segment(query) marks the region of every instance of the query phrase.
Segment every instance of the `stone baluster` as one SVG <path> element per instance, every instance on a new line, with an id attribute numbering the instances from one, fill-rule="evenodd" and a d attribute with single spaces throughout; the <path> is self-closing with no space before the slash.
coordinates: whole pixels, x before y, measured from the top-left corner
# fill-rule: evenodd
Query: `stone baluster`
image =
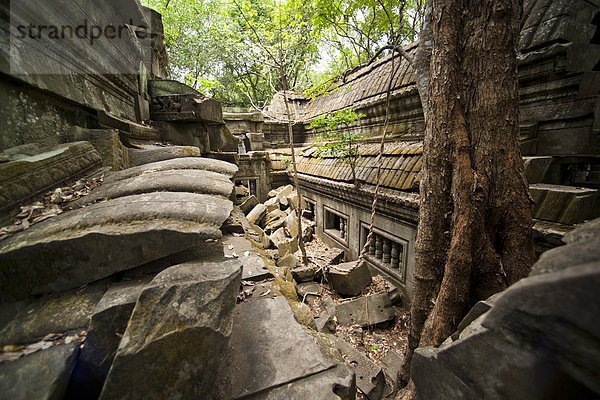
<path id="1" fill-rule="evenodd" d="M 392 244 L 391 255 L 391 267 L 395 269 L 399 269 L 400 257 L 400 250 L 399 252 L 400 245 L 397 243 L 393 242 Z"/>
<path id="2" fill-rule="evenodd" d="M 375 256 L 377 259 L 381 259 L 382 257 L 383 249 L 383 245 L 382 238 L 380 235 L 376 235 L 376 241 L 375 248 L 376 246 Z"/>
<path id="3" fill-rule="evenodd" d="M 372 234 L 370 239 L 369 246 L 369 255 L 374 256 L 376 252 L 376 248 L 375 239 L 376 235 L 374 234 Z"/>
<path id="4" fill-rule="evenodd" d="M 383 251 L 382 260 L 384 264 L 389 264 L 391 259 L 391 242 L 388 238 L 383 238 Z"/>
<path id="5" fill-rule="evenodd" d="M 342 239 L 345 239 L 346 235 L 346 223 L 345 219 L 341 218 L 340 219 L 340 235 Z"/>

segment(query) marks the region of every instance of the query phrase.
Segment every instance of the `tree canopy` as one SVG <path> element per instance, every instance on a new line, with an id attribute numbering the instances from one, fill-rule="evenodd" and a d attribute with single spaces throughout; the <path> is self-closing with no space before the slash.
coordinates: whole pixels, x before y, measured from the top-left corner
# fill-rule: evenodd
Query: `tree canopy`
<path id="1" fill-rule="evenodd" d="M 408 43 L 414 40 L 420 28 L 424 0 L 228 0 L 142 0 L 143 4 L 161 13 L 163 17 L 165 40 L 170 59 L 170 77 L 183 82 L 209 96 L 213 96 L 227 105 L 260 107 L 270 100 L 274 92 L 286 88 L 315 94 L 327 89 L 337 76 L 347 69 L 369 62 L 374 56 L 383 54 L 380 49 L 392 43 Z M 279 63 L 283 66 L 287 82 L 283 83 Z"/>

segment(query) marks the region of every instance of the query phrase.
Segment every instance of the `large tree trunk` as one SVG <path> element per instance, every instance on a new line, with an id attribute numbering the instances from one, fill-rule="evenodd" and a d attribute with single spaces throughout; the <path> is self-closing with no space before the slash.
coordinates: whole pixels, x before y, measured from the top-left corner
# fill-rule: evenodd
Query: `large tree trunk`
<path id="1" fill-rule="evenodd" d="M 411 307 L 411 320 L 406 368 L 410 363 L 413 350 L 419 346 L 438 346 L 454 331 L 468 309 L 477 301 L 488 297 L 527 275 L 533 260 L 533 248 L 531 230 L 531 203 L 518 144 L 518 101 L 516 55 L 521 5 L 519 0 L 432 0 L 430 12 L 431 58 L 427 66 L 429 73 L 425 97 L 426 126 L 419 226 L 416 243 L 415 289 Z"/>

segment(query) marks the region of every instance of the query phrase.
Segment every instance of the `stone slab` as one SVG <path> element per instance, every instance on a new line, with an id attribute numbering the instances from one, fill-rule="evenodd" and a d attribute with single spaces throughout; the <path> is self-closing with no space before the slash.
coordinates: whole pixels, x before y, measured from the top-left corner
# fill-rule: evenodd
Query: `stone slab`
<path id="1" fill-rule="evenodd" d="M 266 267 L 264 262 L 261 257 L 257 254 L 252 244 L 243 236 L 234 236 L 228 235 L 222 237 L 223 249 L 225 257 L 236 257 L 241 263 L 243 268 L 242 277 L 243 280 L 256 281 L 267 279 L 272 277 L 272 275 Z"/>
<path id="2" fill-rule="evenodd" d="M 600 218 L 598 218 L 579 226 L 573 230 L 569 232 L 564 235 L 564 242 L 569 243 L 582 242 L 600 237 Z"/>
<path id="3" fill-rule="evenodd" d="M 302 399 L 337 400 L 355 400 L 356 396 L 356 388 L 355 375 L 346 365 L 339 364 L 333 368 L 285 385 L 271 389 L 266 392 L 244 398 L 250 400 L 279 400 Z"/>
<path id="4" fill-rule="evenodd" d="M 527 178 L 529 184 L 539 183 L 543 183 L 546 173 L 549 167 L 553 160 L 553 157 L 549 156 L 532 156 L 528 157 L 523 157 L 524 166 Z"/>
<path id="5" fill-rule="evenodd" d="M 357 387 L 361 390 L 369 400 L 381 400 L 385 386 L 385 377 L 382 368 L 371 361 L 362 353 L 348 343 L 336 337 L 332 342 L 341 352 L 347 363 L 355 370 Z"/>
<path id="6" fill-rule="evenodd" d="M 322 276 L 322 272 L 320 268 L 313 264 L 306 266 L 302 266 L 294 268 L 291 271 L 293 277 L 296 282 L 300 283 L 305 282 L 309 282 L 314 280 L 318 280 Z"/>
<path id="7" fill-rule="evenodd" d="M 124 334 L 129 320 L 140 294 L 150 281 L 151 277 L 115 283 L 110 286 L 97 305 L 91 318 L 84 346 L 81 350 L 69 384 L 68 394 L 70 399 L 98 398 L 100 394 L 122 337 Z"/>
<path id="8" fill-rule="evenodd" d="M 360 263 L 354 262 L 348 262 L 332 266 L 329 269 L 328 280 L 333 290 L 337 293 L 342 295 L 355 296 L 359 295 L 367 286 L 371 284 L 372 280 L 367 264 L 364 262 Z"/>
<path id="9" fill-rule="evenodd" d="M 40 149 L 38 154 L 22 157 L 15 161 L 0 163 L 0 214 L 8 212 L 17 207 L 17 205 L 32 197 L 70 180 L 74 180 L 101 167 L 102 163 L 101 157 L 91 144 L 87 142 L 74 142 Z"/>
<path id="10" fill-rule="evenodd" d="M 352 300 L 337 304 L 337 316 L 339 324 L 348 325 L 357 324 L 363 326 L 370 326 L 391 320 L 395 318 L 395 309 L 392 305 L 388 293 L 381 293 L 362 297 Z"/>
<path id="11" fill-rule="evenodd" d="M 103 127 L 112 128 L 117 129 L 125 133 L 128 139 L 133 139 L 156 142 L 160 140 L 160 132 L 156 129 L 152 127 L 136 123 L 131 120 L 118 117 L 110 113 L 98 109 L 97 115 L 98 119 L 98 124 Z"/>
<path id="12" fill-rule="evenodd" d="M 531 184 L 530 191 L 535 203 L 533 210 L 533 216 L 538 219 L 557 222 L 565 224 L 577 224 L 598 217 L 600 213 L 600 207 L 598 207 L 598 190 L 568 186 L 544 184 Z"/>
<path id="13" fill-rule="evenodd" d="M 577 265 L 593 262 L 600 259 L 600 236 L 592 239 L 579 241 L 572 243 L 567 247 L 563 246 L 552 249 L 545 252 L 541 255 L 539 260 L 532 266 L 530 276 L 534 276 L 567 269 Z"/>
<path id="14" fill-rule="evenodd" d="M 225 373 L 217 383 L 218 387 L 222 389 L 221 398 L 232 399 L 247 398 L 277 387 L 281 387 L 335 367 L 335 363 L 325 358 L 316 342 L 295 320 L 287 301 L 281 296 L 273 299 L 263 299 L 239 304 L 236 308 L 234 315 L 233 333 L 228 346 L 227 352 L 224 356 L 221 370 Z"/>
<path id="15" fill-rule="evenodd" d="M 102 399 L 159 399 L 174 398 L 187 399 L 214 398 L 215 380 L 219 375 L 219 363 L 232 331 L 233 311 L 240 286 L 241 266 L 237 260 L 230 259 L 218 262 L 191 262 L 174 266 L 158 274 L 140 295 L 116 355 L 100 397 Z"/>
<path id="16" fill-rule="evenodd" d="M 233 190 L 233 182 L 225 175 L 210 171 L 187 169 L 185 170 L 171 170 L 150 172 L 122 180 L 104 184 L 94 190 L 89 194 L 71 203 L 72 208 L 84 207 L 97 201 L 111 199 L 145 193 L 156 192 L 185 192 L 220 196 L 228 198 Z"/>
<path id="17" fill-rule="evenodd" d="M 200 157 L 200 150 L 198 147 L 190 146 L 173 146 L 159 147 L 161 146 L 154 147 L 146 146 L 145 148 L 139 149 L 129 148 L 129 158 L 132 166 L 138 166 L 155 162 L 184 157 Z"/>
<path id="18" fill-rule="evenodd" d="M 65 213 L 35 225 L 0 242 L 0 298 L 15 299 L 48 292 L 67 290 L 108 276 L 116 272 L 133 268 L 167 256 L 200 246 L 203 240 L 221 238 L 219 228 L 234 207 L 230 201 L 222 197 L 188 193 L 160 192 L 123 197 Z"/>
<path id="19" fill-rule="evenodd" d="M 103 295 L 105 288 L 105 284 L 98 284 L 61 294 L 45 296 L 29 304 L 8 323 L 0 332 L 0 345 L 27 343 L 38 341 L 48 334 L 52 333 L 59 334 L 74 330 L 86 330 L 97 303 Z"/>
<path id="20" fill-rule="evenodd" d="M 401 372 L 404 361 L 404 357 L 400 354 L 394 350 L 389 350 L 379 363 L 388 379 L 386 381 L 386 387 L 384 391 L 384 397 L 388 396 L 392 392 L 397 388 L 399 376 Z M 390 385 L 387 384 L 389 379 Z"/>
<path id="21" fill-rule="evenodd" d="M 68 131 L 69 139 L 75 141 L 88 141 L 93 145 L 102 158 L 102 165 L 116 171 L 122 170 L 129 167 L 129 153 L 127 148 L 121 143 L 119 131 L 115 129 L 88 129 L 77 126 L 71 126 Z"/>
<path id="22" fill-rule="evenodd" d="M 69 344 L 57 345 L 44 350 L 41 350 L 14 361 L 0 364 L 0 398 L 14 400 L 49 399 L 60 399 L 64 397 L 72 370 L 74 366 L 79 348 L 79 341 Z"/>
<path id="23" fill-rule="evenodd" d="M 125 170 L 111 173 L 104 177 L 105 184 L 130 178 L 140 175 L 152 172 L 172 170 L 185 170 L 190 169 L 211 171 L 225 175 L 232 178 L 238 170 L 237 165 L 223 161 L 210 158 L 196 157 L 185 157 L 159 161 L 129 168 Z"/>

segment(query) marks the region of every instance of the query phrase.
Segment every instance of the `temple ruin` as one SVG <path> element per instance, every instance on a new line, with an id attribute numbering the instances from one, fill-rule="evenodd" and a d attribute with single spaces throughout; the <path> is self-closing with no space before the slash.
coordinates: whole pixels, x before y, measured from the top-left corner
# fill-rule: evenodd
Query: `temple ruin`
<path id="1" fill-rule="evenodd" d="M 43 398 L 320 399 L 355 399 L 357 388 L 368 400 L 380 400 L 395 390 L 400 353 L 391 353 L 377 365 L 335 334 L 337 324 L 367 328 L 395 319 L 412 298 L 425 122 L 411 64 L 398 54 L 347 71 L 328 92 L 309 99 L 298 93 L 277 93 L 266 110 L 229 108 L 166 75 L 168 63 L 161 15 L 133 0 L 110 2 L 101 8 L 89 0 L 59 0 L 34 9 L 26 2 L 0 6 L 3 36 L 0 47 L 0 271 L 0 398 L 21 399 Z M 600 5 L 590 0 L 525 0 L 518 54 L 521 148 L 533 204 L 535 249 L 538 259 L 529 277 L 474 307 L 453 335 L 439 349 L 423 348 L 416 352 L 412 376 L 423 399 L 590 398 L 599 397 L 600 337 L 596 292 L 600 286 L 600 21 Z M 15 21 L 57 15 L 75 27 L 83 12 L 90 21 L 106 21 L 122 28 L 120 41 L 100 40 L 93 46 L 75 40 L 53 55 L 43 43 L 19 38 L 12 29 Z M 309 127 L 314 118 L 348 108 L 366 116 L 339 129 L 362 134 L 355 170 L 338 157 L 320 155 L 315 139 L 319 132 Z M 320 264 L 302 265 L 298 256 L 298 237 L 314 237 L 327 247 Z M 301 201 L 293 189 L 285 98 L 291 107 Z M 372 240 L 366 243 L 379 166 L 382 170 Z M 379 143 L 384 127 L 388 84 L 391 74 L 389 122 L 382 153 Z M 322 293 L 324 269 L 336 301 Z M 353 267 L 363 247 L 367 249 L 364 268 Z M 317 298 L 321 308 L 318 316 L 307 304 Z M 404 49 L 411 55 L 418 42 Z"/>

